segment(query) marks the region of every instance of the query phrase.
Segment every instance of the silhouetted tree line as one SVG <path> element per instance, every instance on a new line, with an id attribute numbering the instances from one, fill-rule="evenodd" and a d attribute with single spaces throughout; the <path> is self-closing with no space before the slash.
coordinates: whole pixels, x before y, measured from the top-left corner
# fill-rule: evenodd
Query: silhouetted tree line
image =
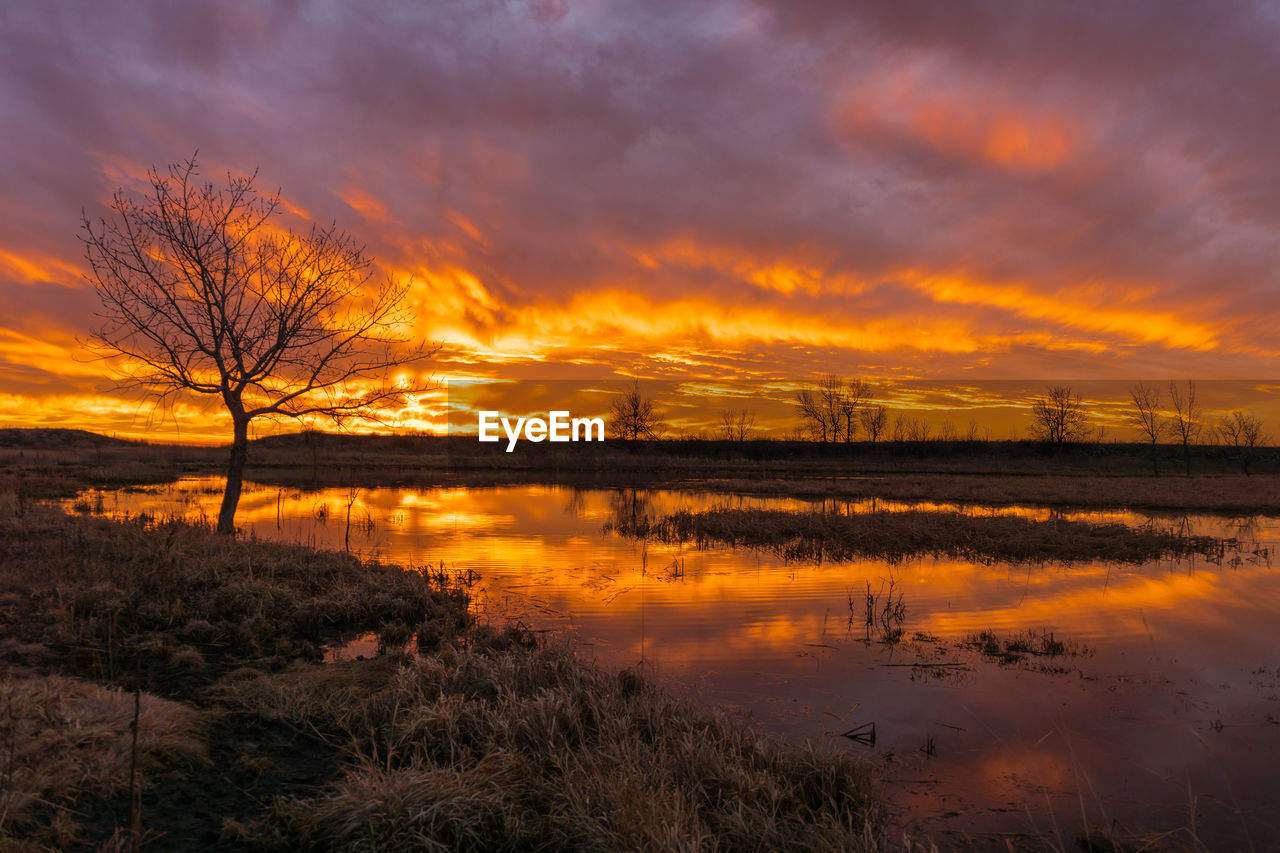
<path id="1" fill-rule="evenodd" d="M 938 428 L 924 417 L 900 413 L 890 421 L 888 408 L 872 399 L 872 388 L 866 381 L 828 375 L 811 387 L 796 392 L 795 401 L 800 420 L 799 437 L 821 442 L 849 442 L 861 439 L 872 443 L 887 439 L 896 442 L 974 442 L 991 440 L 990 430 L 971 419 L 963 432 L 952 420 L 944 420 Z M 1236 448 L 1242 470 L 1248 474 L 1257 449 L 1269 443 L 1259 416 L 1240 410 L 1229 411 L 1214 424 L 1205 424 L 1194 381 L 1168 383 L 1169 407 L 1163 406 L 1159 387 L 1140 382 L 1131 387 L 1127 418 L 1143 442 L 1151 447 L 1153 473 L 1159 474 L 1159 449 L 1165 437 L 1182 450 L 1185 474 L 1190 475 L 1193 446 L 1211 444 Z M 1101 443 L 1105 430 L 1091 421 L 1090 409 L 1081 395 L 1068 385 L 1053 385 L 1030 401 L 1030 438 L 1058 449 L 1070 444 Z"/>

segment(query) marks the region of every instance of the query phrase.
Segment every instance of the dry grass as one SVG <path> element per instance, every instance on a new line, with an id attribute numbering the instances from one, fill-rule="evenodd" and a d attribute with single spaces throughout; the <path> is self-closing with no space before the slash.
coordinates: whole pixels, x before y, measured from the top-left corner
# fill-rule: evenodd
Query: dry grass
<path id="1" fill-rule="evenodd" d="M 133 694 L 76 679 L 53 676 L 7 677 L 0 681 L 0 849 L 69 848 L 81 835 L 80 817 L 73 807 L 88 797 L 107 798 L 128 790 L 132 757 Z M 154 769 L 196 764 L 206 759 L 197 712 L 184 705 L 143 693 L 138 728 L 138 768 L 144 776 Z"/>
<path id="2" fill-rule="evenodd" d="M 874 558 L 895 562 L 923 554 L 980 561 L 1049 562 L 1066 563 L 1102 559 L 1135 564 L 1170 555 L 1198 554 L 1220 561 L 1233 540 L 1184 535 L 1150 524 L 1143 528 L 1058 519 L 1041 522 L 1014 516 L 979 516 L 943 511 L 857 513 L 853 514 L 722 508 L 697 512 L 681 511 L 655 520 L 642 517 L 624 520 L 612 527 L 624 535 L 670 542 L 694 542 L 700 547 L 719 544 L 767 549 L 794 560 Z"/>
<path id="3" fill-rule="evenodd" d="M 778 747 L 722 716 L 674 699 L 631 672 L 611 673 L 583 663 L 562 647 L 497 651 L 485 644 L 446 650 L 390 672 L 383 682 L 367 662 L 233 680 L 225 688 L 224 701 L 243 712 L 263 715 L 344 745 L 355 761 L 352 770 L 320 796 L 278 802 L 273 819 L 254 827 L 233 827 L 243 838 L 283 850 L 867 850 L 883 844 L 871 778 L 864 767 L 846 755 Z"/>

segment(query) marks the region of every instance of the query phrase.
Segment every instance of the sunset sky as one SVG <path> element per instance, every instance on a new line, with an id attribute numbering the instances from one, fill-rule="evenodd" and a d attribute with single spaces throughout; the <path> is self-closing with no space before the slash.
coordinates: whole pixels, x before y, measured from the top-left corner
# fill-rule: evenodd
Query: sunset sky
<path id="1" fill-rule="evenodd" d="M 137 189 L 146 169 L 199 153 L 206 176 L 259 169 L 263 186 L 280 189 L 293 218 L 337 223 L 365 243 L 386 276 L 411 277 L 420 335 L 445 344 L 432 369 L 437 376 L 599 380 L 634 375 L 670 380 L 791 382 L 830 372 L 884 379 L 1072 381 L 1183 377 L 1268 380 L 1280 369 L 1280 5 L 1229 0 L 1042 2 L 606 2 L 595 0 L 428 3 L 4 3 L 0 19 L 0 421 L 7 426 L 75 426 L 110 432 L 198 438 L 222 433 L 219 418 L 187 405 L 149 425 L 150 407 L 111 389 L 107 370 L 76 343 L 94 324 L 95 294 L 84 282 L 79 215 L 100 215 L 115 188 Z"/>

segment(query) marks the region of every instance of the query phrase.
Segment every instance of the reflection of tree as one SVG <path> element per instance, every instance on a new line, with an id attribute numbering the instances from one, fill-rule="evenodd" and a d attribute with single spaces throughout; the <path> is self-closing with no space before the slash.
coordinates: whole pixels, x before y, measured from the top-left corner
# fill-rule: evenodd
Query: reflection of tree
<path id="1" fill-rule="evenodd" d="M 646 529 L 654 517 L 651 493 L 647 490 L 631 488 L 614 490 L 610 493 L 611 527 L 624 530 Z"/>
<path id="2" fill-rule="evenodd" d="M 585 508 L 585 493 L 582 489 L 576 488 L 570 488 L 568 494 L 565 506 L 565 512 L 576 517 L 581 517 Z"/>
<path id="3" fill-rule="evenodd" d="M 1231 519 L 1230 524 L 1233 531 L 1233 537 L 1250 550 L 1257 550 L 1259 545 L 1259 534 L 1261 527 L 1261 515 L 1251 515 Z"/>
<path id="4" fill-rule="evenodd" d="M 1174 522 L 1172 530 L 1179 539 L 1188 539 L 1193 535 L 1194 529 L 1191 517 L 1187 513 L 1182 513 Z"/>

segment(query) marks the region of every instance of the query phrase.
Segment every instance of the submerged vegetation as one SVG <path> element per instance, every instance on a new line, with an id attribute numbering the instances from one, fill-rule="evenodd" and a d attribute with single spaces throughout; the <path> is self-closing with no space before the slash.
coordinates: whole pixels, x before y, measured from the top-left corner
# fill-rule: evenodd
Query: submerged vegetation
<path id="1" fill-rule="evenodd" d="M 977 650 L 985 656 L 1006 663 L 1021 662 L 1029 656 L 1056 658 L 1066 656 L 1090 656 L 1093 652 L 1088 646 L 1071 640 L 1058 640 L 1052 632 L 1027 631 L 1013 636 L 1000 637 L 993 630 L 988 629 L 967 636 L 960 645 Z"/>
<path id="2" fill-rule="evenodd" d="M 1140 529 L 1117 523 L 1099 523 L 1061 519 L 1038 521 L 1007 515 L 975 515 L 945 511 L 866 512 L 845 514 L 836 512 L 722 508 L 696 512 L 681 511 L 656 519 L 642 515 L 620 518 L 611 528 L 631 537 L 709 546 L 715 544 L 766 549 L 792 560 L 839 560 L 870 557 L 894 563 L 919 555 L 960 558 L 982 562 L 1001 560 L 1020 562 L 1035 561 L 1070 562 L 1104 559 L 1135 564 L 1162 557 L 1196 554 L 1220 561 L 1235 540 L 1186 535 L 1151 523 Z"/>
<path id="3" fill-rule="evenodd" d="M 634 671 L 608 672 L 580 660 L 565 646 L 536 646 L 529 631 L 473 625 L 465 585 L 440 572 L 415 572 L 342 554 L 219 536 L 210 527 L 148 518 L 115 521 L 64 512 L 29 498 L 61 487 L 29 481 L 20 500 L 13 483 L 0 483 L 0 602 L 7 627 L 0 648 L 1 848 L 38 849 L 146 843 L 147 849 L 531 850 L 536 849 L 880 849 L 889 842 L 867 767 L 842 753 L 781 746 L 756 736 L 730 717 L 672 698 Z M 384 655 L 333 664 L 320 663 L 321 650 L 346 632 L 377 632 Z"/>

